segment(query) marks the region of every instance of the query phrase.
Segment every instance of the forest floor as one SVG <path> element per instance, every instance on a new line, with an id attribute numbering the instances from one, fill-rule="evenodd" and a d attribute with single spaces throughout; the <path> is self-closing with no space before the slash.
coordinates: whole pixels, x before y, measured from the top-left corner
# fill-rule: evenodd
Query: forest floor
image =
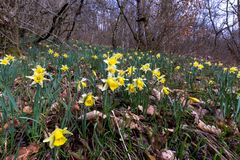
<path id="1" fill-rule="evenodd" d="M 212 62 L 187 56 L 179 56 L 160 53 L 133 51 L 125 51 L 121 49 L 116 51 L 100 46 L 86 45 L 76 42 L 70 45 L 75 50 L 70 50 L 62 46 L 46 45 L 28 47 L 26 56 L 16 57 L 9 55 L 1 57 L 0 66 L 0 159 L 17 159 L 21 160 L 34 159 L 70 159 L 74 160 L 97 159 L 101 160 L 118 159 L 127 159 L 131 160 L 146 159 L 150 160 L 161 159 L 165 160 L 184 159 L 240 159 L 240 136 L 239 132 L 240 112 L 240 69 L 233 66 L 227 66 L 220 62 Z"/>

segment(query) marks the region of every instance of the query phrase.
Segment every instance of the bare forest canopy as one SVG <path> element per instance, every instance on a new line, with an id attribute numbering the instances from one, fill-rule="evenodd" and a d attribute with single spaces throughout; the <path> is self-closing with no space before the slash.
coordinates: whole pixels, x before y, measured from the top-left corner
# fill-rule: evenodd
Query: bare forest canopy
<path id="1" fill-rule="evenodd" d="M 0 49 L 4 52 L 13 46 L 20 52 L 22 45 L 34 43 L 37 44 L 45 40 L 61 43 L 65 43 L 71 40 L 79 40 L 88 43 L 112 46 L 114 48 L 120 47 L 125 48 L 135 48 L 143 50 L 153 50 L 158 52 L 162 52 L 184 54 L 189 54 L 213 57 L 223 59 L 235 60 L 235 62 L 239 62 L 240 58 L 240 0 L 1 0 L 0 7 Z"/>

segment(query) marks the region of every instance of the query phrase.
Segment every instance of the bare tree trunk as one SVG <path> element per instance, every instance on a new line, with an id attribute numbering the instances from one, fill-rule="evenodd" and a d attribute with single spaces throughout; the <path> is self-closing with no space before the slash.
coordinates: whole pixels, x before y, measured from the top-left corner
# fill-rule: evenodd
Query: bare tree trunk
<path id="1" fill-rule="evenodd" d="M 147 48 L 147 43 L 145 31 L 145 27 L 146 17 L 144 15 L 144 7 L 145 1 L 143 0 L 136 0 L 137 4 L 137 16 L 138 32 L 138 48 L 145 49 Z"/>
<path id="2" fill-rule="evenodd" d="M 139 41 L 137 36 L 132 27 L 131 24 L 130 24 L 128 19 L 124 12 L 124 7 L 120 5 L 120 4 L 119 0 L 115 0 L 117 1 L 118 8 L 119 6 L 120 11 L 123 16 L 123 17 L 125 20 L 133 36 L 135 41 L 138 42 Z"/>
<path id="3" fill-rule="evenodd" d="M 73 23 L 71 28 L 67 35 L 66 40 L 69 40 L 72 34 L 72 33 L 74 30 L 78 16 L 80 16 L 82 11 L 83 3 L 84 5 L 84 0 L 81 0 L 78 8 L 76 14 L 75 12 Z"/>
<path id="4" fill-rule="evenodd" d="M 62 20 L 61 18 L 67 9 L 68 9 L 69 3 L 67 3 L 63 5 L 57 14 L 53 17 L 52 24 L 48 32 L 42 35 L 41 35 L 39 39 L 34 42 L 37 43 L 38 43 L 49 38 L 52 34 L 56 28 L 58 28 Z"/>
<path id="5" fill-rule="evenodd" d="M 120 12 L 117 18 L 117 20 L 115 24 L 114 28 L 112 32 L 112 45 L 113 49 L 116 49 L 117 48 L 116 39 L 116 34 L 118 29 L 118 25 L 120 20 L 121 14 L 121 12 Z"/>
<path id="6" fill-rule="evenodd" d="M 237 12 L 238 26 L 238 44 L 240 41 L 240 0 L 237 0 Z"/>

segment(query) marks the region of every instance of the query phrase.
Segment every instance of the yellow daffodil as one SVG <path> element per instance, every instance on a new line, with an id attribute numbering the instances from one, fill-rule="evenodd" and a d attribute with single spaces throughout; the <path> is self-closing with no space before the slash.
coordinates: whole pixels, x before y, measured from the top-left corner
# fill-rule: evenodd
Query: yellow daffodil
<path id="1" fill-rule="evenodd" d="M 205 62 L 206 65 L 211 66 L 212 65 L 210 61 Z"/>
<path id="2" fill-rule="evenodd" d="M 126 90 L 130 93 L 135 93 L 136 91 L 135 85 L 133 84 L 128 84 Z"/>
<path id="3" fill-rule="evenodd" d="M 112 56 L 115 57 L 117 59 L 122 59 L 123 58 L 123 54 L 119 53 L 117 53 Z"/>
<path id="4" fill-rule="evenodd" d="M 239 80 L 240 76 L 240 71 L 238 71 L 237 77 Z"/>
<path id="5" fill-rule="evenodd" d="M 166 82 L 165 75 L 161 75 L 163 76 L 156 77 L 159 82 L 163 84 Z"/>
<path id="6" fill-rule="evenodd" d="M 43 86 L 43 81 L 46 80 L 48 80 L 44 77 L 45 75 L 46 73 L 47 75 L 46 71 L 47 70 L 39 65 L 37 65 L 36 68 L 32 69 L 34 72 L 35 73 L 31 76 L 25 76 L 28 78 L 32 79 L 33 81 L 31 85 L 35 84 L 39 84 L 42 88 Z"/>
<path id="7" fill-rule="evenodd" d="M 69 57 L 70 56 L 66 53 L 64 53 L 63 56 L 65 59 Z"/>
<path id="8" fill-rule="evenodd" d="M 219 67 L 223 66 L 223 63 L 219 62 L 218 65 Z"/>
<path id="9" fill-rule="evenodd" d="M 144 82 L 142 78 L 136 78 L 138 79 L 133 79 L 134 83 L 134 84 L 140 91 L 143 90 L 144 86 L 145 86 Z"/>
<path id="10" fill-rule="evenodd" d="M 152 71 L 152 75 L 156 77 L 156 78 L 161 76 L 161 71 L 160 73 L 159 68 L 157 68 Z"/>
<path id="11" fill-rule="evenodd" d="M 46 72 L 46 69 L 42 67 L 39 65 L 37 65 L 36 68 L 32 69 L 34 72 L 34 74 L 43 74 L 43 76 Z"/>
<path id="12" fill-rule="evenodd" d="M 115 57 L 110 57 L 112 58 L 108 58 L 105 60 L 103 61 L 109 66 L 114 66 L 118 63 L 119 63 Z"/>
<path id="13" fill-rule="evenodd" d="M 238 68 L 236 67 L 232 67 L 229 69 L 229 73 L 231 73 L 235 74 L 238 70 Z"/>
<path id="14" fill-rule="evenodd" d="M 171 91 L 168 87 L 163 86 L 162 90 L 160 91 L 166 95 L 169 95 Z"/>
<path id="15" fill-rule="evenodd" d="M 97 55 L 93 55 L 92 57 L 94 60 L 98 59 L 98 56 Z"/>
<path id="16" fill-rule="evenodd" d="M 111 75 L 115 74 L 115 73 L 117 70 L 115 65 L 111 65 L 113 66 L 109 66 L 106 68 L 106 72 L 107 70 Z"/>
<path id="17" fill-rule="evenodd" d="M 193 64 L 194 67 L 198 67 L 199 63 L 200 62 L 195 61 Z"/>
<path id="18" fill-rule="evenodd" d="M 108 87 L 112 90 L 110 91 L 115 91 L 120 85 L 118 81 L 114 78 L 113 77 L 109 77 L 106 79 L 101 80 L 105 83 L 105 84 L 102 90 L 103 91 L 107 89 Z"/>
<path id="19" fill-rule="evenodd" d="M 44 74 L 35 74 L 32 76 L 27 76 L 27 78 L 29 78 L 33 80 L 32 85 L 35 84 L 39 84 L 42 88 L 43 86 L 43 81 L 47 79 L 45 77 L 44 79 Z"/>
<path id="20" fill-rule="evenodd" d="M 49 137 L 43 140 L 44 143 L 49 142 L 49 147 L 51 148 L 58 147 L 65 144 L 67 140 L 67 139 L 64 135 L 64 134 L 68 134 L 73 135 L 70 131 L 67 130 L 67 128 L 61 129 L 57 127 L 56 128 L 51 134 Z"/>
<path id="21" fill-rule="evenodd" d="M 199 103 L 202 102 L 198 99 L 194 97 L 189 97 L 190 103 Z"/>
<path id="22" fill-rule="evenodd" d="M 118 77 L 117 80 L 120 86 L 124 86 L 125 84 L 125 78 L 123 77 Z"/>
<path id="23" fill-rule="evenodd" d="M 59 57 L 59 53 L 55 52 L 53 56 L 56 58 Z"/>
<path id="24" fill-rule="evenodd" d="M 103 58 L 107 58 L 109 56 L 107 54 L 103 54 Z"/>
<path id="25" fill-rule="evenodd" d="M 223 70 L 225 72 L 227 72 L 228 68 L 226 67 L 224 67 Z"/>
<path id="26" fill-rule="evenodd" d="M 87 94 L 83 94 L 81 100 L 80 98 L 79 103 L 83 103 L 86 107 L 92 107 L 95 103 L 95 97 L 91 94 L 93 93 L 89 93 Z"/>
<path id="27" fill-rule="evenodd" d="M 10 55 L 6 55 L 6 57 L 5 58 L 10 61 L 14 61 L 15 60 L 14 56 Z"/>
<path id="28" fill-rule="evenodd" d="M 10 63 L 8 59 L 6 58 L 2 59 L 0 59 L 0 64 L 5 65 L 9 65 Z"/>
<path id="29" fill-rule="evenodd" d="M 55 52 L 51 49 L 49 49 L 48 52 L 49 54 L 53 54 Z"/>
<path id="30" fill-rule="evenodd" d="M 66 65 L 62 65 L 61 69 L 64 73 L 65 72 L 69 70 L 69 67 Z"/>
<path id="31" fill-rule="evenodd" d="M 198 70 L 201 70 L 205 67 L 201 64 L 200 64 L 197 66 Z"/>
<path id="32" fill-rule="evenodd" d="M 123 70 L 117 70 L 119 76 L 123 76 L 125 73 L 125 71 Z"/>
<path id="33" fill-rule="evenodd" d="M 215 84 L 214 83 L 214 81 L 213 80 L 209 80 L 208 84 L 211 85 Z"/>
<path id="34" fill-rule="evenodd" d="M 175 69 L 177 72 L 181 67 L 180 66 L 176 66 Z"/>
<path id="35" fill-rule="evenodd" d="M 145 63 L 147 64 L 142 65 L 140 69 L 141 70 L 145 72 L 146 74 L 146 72 L 151 70 L 150 67 L 150 63 Z"/>
<path id="36" fill-rule="evenodd" d="M 86 78 L 82 78 L 79 82 L 78 80 L 77 86 L 77 90 L 80 91 L 81 88 L 86 88 L 87 86 L 87 82 L 86 84 L 87 79 Z"/>
<path id="37" fill-rule="evenodd" d="M 93 75 L 96 77 L 97 77 L 97 74 L 95 70 L 92 70 Z"/>
<path id="38" fill-rule="evenodd" d="M 157 60 L 158 59 L 162 56 L 161 55 L 159 52 L 156 56 Z"/>
<path id="39" fill-rule="evenodd" d="M 129 76 L 133 75 L 136 69 L 134 66 L 129 67 L 127 69 L 127 73 Z"/>

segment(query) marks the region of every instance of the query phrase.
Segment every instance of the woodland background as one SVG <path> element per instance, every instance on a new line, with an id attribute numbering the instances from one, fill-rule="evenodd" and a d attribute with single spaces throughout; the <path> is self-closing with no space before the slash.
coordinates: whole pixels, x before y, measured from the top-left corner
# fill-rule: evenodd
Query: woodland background
<path id="1" fill-rule="evenodd" d="M 70 40 L 78 40 L 85 43 L 110 46 L 114 48 L 134 48 L 144 50 L 151 50 L 159 52 L 182 54 L 188 54 L 233 63 L 238 63 L 240 59 L 240 0 L 1 0 L 0 7 L 0 49 L 2 53 L 15 52 L 22 55 L 24 46 L 28 46 L 41 43 L 47 40 L 56 43 L 61 43 L 66 45 Z"/>

